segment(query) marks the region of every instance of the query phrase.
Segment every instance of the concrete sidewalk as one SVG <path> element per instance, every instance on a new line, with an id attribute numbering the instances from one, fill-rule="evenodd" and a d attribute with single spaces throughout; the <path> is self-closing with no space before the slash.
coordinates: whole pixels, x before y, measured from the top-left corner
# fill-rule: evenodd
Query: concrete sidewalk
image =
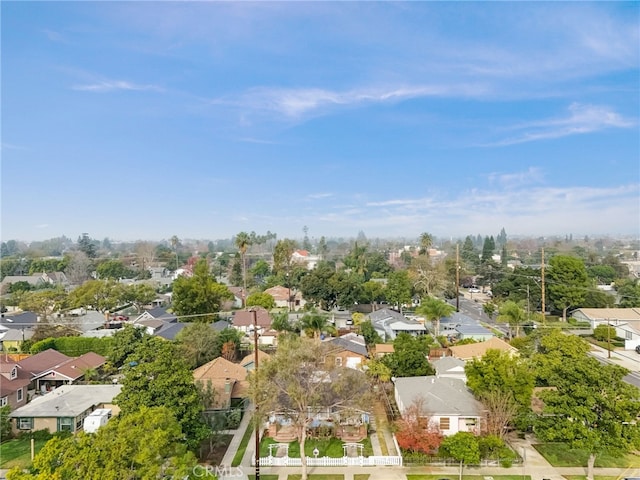
<path id="1" fill-rule="evenodd" d="M 253 404 L 249 403 L 245 411 L 239 427 L 234 431 L 228 431 L 228 433 L 233 433 L 233 437 L 221 462 L 222 465 L 230 466 L 237 451 L 238 450 L 243 436 L 252 419 L 254 409 Z M 247 451 L 250 450 L 248 446 Z"/>

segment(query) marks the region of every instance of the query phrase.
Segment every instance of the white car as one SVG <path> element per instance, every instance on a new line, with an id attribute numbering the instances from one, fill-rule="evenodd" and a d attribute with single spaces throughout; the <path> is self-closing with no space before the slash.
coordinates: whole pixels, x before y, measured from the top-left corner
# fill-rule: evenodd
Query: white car
<path id="1" fill-rule="evenodd" d="M 470 293 L 480 293 L 481 291 L 480 289 L 476 288 L 471 288 L 467 291 Z"/>

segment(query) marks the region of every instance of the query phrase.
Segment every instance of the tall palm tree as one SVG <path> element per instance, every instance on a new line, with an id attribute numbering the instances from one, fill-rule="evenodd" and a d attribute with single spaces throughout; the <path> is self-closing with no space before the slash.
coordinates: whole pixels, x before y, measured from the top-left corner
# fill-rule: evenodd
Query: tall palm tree
<path id="1" fill-rule="evenodd" d="M 180 242 L 179 238 L 175 235 L 171 237 L 170 242 L 175 254 L 176 260 L 176 270 L 178 270 L 179 266 L 178 252 L 177 250 L 180 243 Z"/>
<path id="2" fill-rule="evenodd" d="M 235 240 L 235 244 L 238 249 L 241 256 L 242 266 L 243 288 L 243 292 L 242 301 L 244 307 L 247 293 L 246 261 L 246 254 L 247 250 L 251 243 L 250 235 L 245 232 L 241 232 L 236 235 Z"/>
<path id="3" fill-rule="evenodd" d="M 507 301 L 500 306 L 497 321 L 500 322 L 508 323 L 511 329 L 515 329 L 515 337 L 519 337 L 519 327 L 526 319 L 526 315 L 525 310 L 516 303 L 512 301 Z"/>
<path id="4" fill-rule="evenodd" d="M 424 255 L 429 255 L 429 250 L 431 247 L 433 243 L 433 237 L 428 233 L 425 232 L 420 235 L 420 247 L 419 254 Z"/>
<path id="5" fill-rule="evenodd" d="M 436 321 L 435 336 L 439 336 L 440 330 L 440 321 L 441 319 L 450 315 L 455 311 L 455 307 L 442 300 L 432 297 L 428 297 L 423 300 L 421 306 L 416 309 L 416 313 L 424 315 L 431 322 Z"/>

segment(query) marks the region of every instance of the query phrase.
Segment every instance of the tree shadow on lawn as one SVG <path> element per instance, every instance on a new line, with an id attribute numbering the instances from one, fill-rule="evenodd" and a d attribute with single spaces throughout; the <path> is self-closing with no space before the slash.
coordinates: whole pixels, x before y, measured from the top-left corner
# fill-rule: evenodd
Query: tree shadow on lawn
<path id="1" fill-rule="evenodd" d="M 567 444 L 559 443 L 545 443 L 543 444 L 534 444 L 533 446 L 553 467 L 586 467 L 589 455 L 586 451 L 578 449 L 571 449 Z M 595 468 L 627 468 L 631 467 L 635 468 L 640 467 L 640 456 L 631 454 L 624 455 L 620 457 L 614 457 L 610 455 L 602 454 L 596 457 Z"/>

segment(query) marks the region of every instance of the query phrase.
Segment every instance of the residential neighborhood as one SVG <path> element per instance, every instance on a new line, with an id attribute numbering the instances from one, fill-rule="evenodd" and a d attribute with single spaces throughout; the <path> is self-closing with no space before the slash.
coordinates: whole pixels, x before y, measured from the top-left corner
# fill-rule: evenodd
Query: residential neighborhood
<path id="1" fill-rule="evenodd" d="M 299 265 L 300 275 L 297 285 L 269 287 L 254 276 L 220 276 L 214 260 L 185 256 L 185 273 L 168 284 L 171 296 L 160 285 L 149 289 L 145 280 L 89 276 L 83 283 L 60 290 L 58 286 L 34 287 L 27 282 L 19 298 L 9 282 L 1 326 L 0 389 L 8 442 L 18 442 L 35 432 L 77 436 L 87 429 L 96 439 L 141 408 L 169 407 L 173 395 L 191 399 L 189 405 L 204 429 L 187 422 L 185 406 L 175 408 L 176 419 L 192 436 L 197 465 L 240 467 L 250 473 L 258 463 L 265 472 L 285 473 L 342 470 L 366 474 L 373 465 L 391 469 L 388 478 L 406 471 L 450 473 L 455 461 L 454 441 L 479 452 L 467 465 L 491 476 L 521 468 L 534 478 L 539 470 L 549 478 L 563 474 L 562 467 L 553 465 L 545 445 L 556 445 L 555 426 L 546 421 L 548 412 L 560 412 L 563 395 L 574 396 L 575 383 L 562 383 L 582 362 L 617 380 L 609 387 L 629 397 L 631 409 L 618 413 L 620 423 L 627 426 L 617 444 L 636 459 L 639 415 L 640 357 L 636 352 L 640 302 L 637 290 L 616 298 L 614 287 L 602 295 L 602 307 L 563 308 L 563 297 L 555 295 L 552 279 L 572 257 L 556 252 L 544 272 L 549 290 L 535 294 L 512 283 L 541 282 L 541 269 L 504 266 L 500 276 L 481 277 L 478 266 L 453 257 L 473 279 L 454 284 L 444 274 L 438 291 L 422 292 L 409 289 L 403 298 L 392 290 L 397 275 L 413 276 L 411 262 L 406 269 L 387 267 L 389 282 L 370 282 L 378 291 L 375 303 L 356 296 L 368 281 L 334 293 L 318 290 L 316 276 L 329 280 L 328 262 L 321 258 L 311 270 L 292 253 L 292 265 Z M 59 306 L 38 311 L 27 310 L 25 298 L 48 294 L 57 291 Z M 434 272 L 448 256 L 443 252 L 437 259 L 420 252 L 417 242 L 412 259 L 429 262 Z M 181 303 L 181 296 L 207 284 L 210 291 L 200 302 Z M 273 283 L 281 279 L 277 264 L 259 254 L 248 263 L 266 262 Z M 614 266 L 626 274 L 619 285 L 639 284 L 617 258 Z M 139 288 L 145 295 L 140 307 L 127 291 Z M 606 472 L 596 464 L 575 465 L 586 472 Z M 266 415 L 257 429 L 250 418 L 259 410 Z M 587 282 L 573 287 L 576 292 L 599 288 Z M 347 249 L 342 275 L 349 275 L 350 253 Z M 494 295 L 468 293 L 477 284 Z M 256 434 L 260 434 L 260 456 L 255 454 Z M 457 302 L 446 292 L 460 292 Z"/>

